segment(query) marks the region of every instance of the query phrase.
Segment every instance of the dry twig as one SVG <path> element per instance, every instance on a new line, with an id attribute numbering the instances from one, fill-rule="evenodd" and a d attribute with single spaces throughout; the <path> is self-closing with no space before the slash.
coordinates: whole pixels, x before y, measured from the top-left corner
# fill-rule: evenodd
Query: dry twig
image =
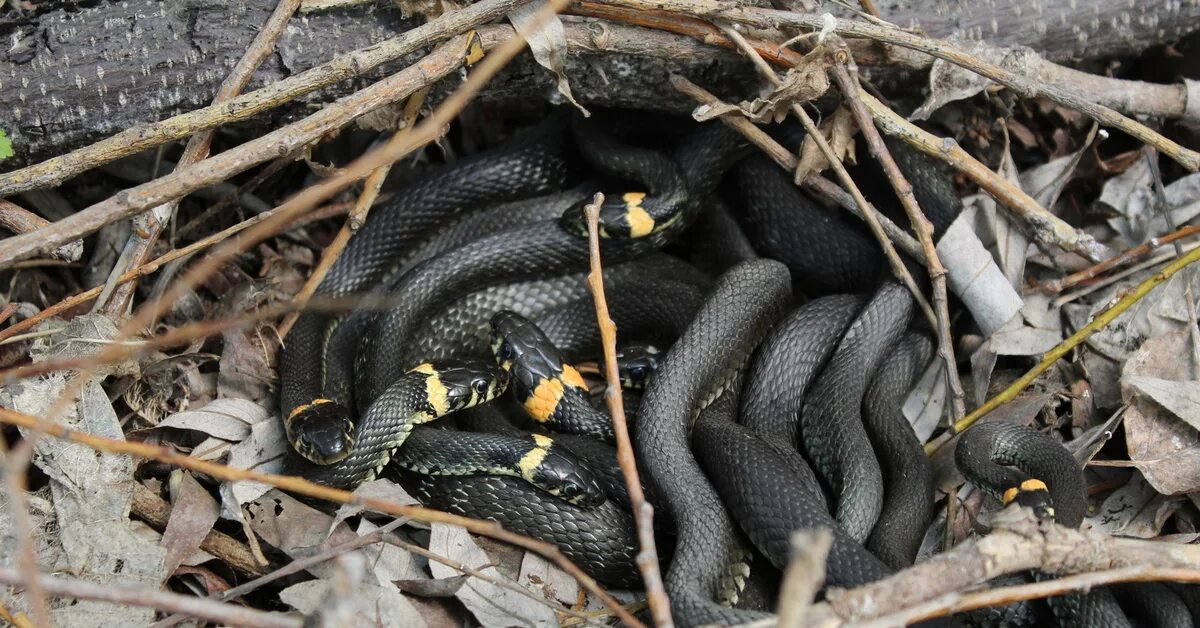
<path id="1" fill-rule="evenodd" d="M 385 64 L 399 60 L 417 50 L 439 42 L 506 14 L 521 4 L 523 0 L 483 0 L 454 10 L 393 38 L 337 57 L 330 61 L 232 100 L 124 131 L 94 144 L 22 169 L 0 175 L 0 197 L 31 189 L 55 186 L 87 170 L 171 141 L 182 139 L 203 131 L 243 120 L 317 90 L 373 71 Z"/>
<path id="2" fill-rule="evenodd" d="M 834 53 L 835 58 L 831 70 L 856 119 L 872 155 L 881 165 L 910 221 L 913 231 L 917 234 L 933 288 L 936 317 L 933 323 L 937 333 L 939 352 L 943 361 L 946 380 L 952 399 L 952 417 L 955 421 L 965 413 L 964 393 L 958 374 L 950 327 L 946 281 L 946 270 L 937 254 L 931 224 L 918 205 L 911 186 L 889 152 L 858 94 L 862 91 L 855 76 L 850 75 L 854 68 L 848 61 L 848 52 L 843 49 Z"/>
<path id="3" fill-rule="evenodd" d="M 236 65 L 223 82 L 213 100 L 214 106 L 226 102 L 237 96 L 247 85 L 262 62 L 272 54 L 277 40 L 300 4 L 300 0 L 279 0 L 278 4 Z M 125 263 L 118 263 L 112 270 L 106 283 L 114 285 L 127 269 L 141 265 L 148 257 L 166 225 L 173 218 L 180 200 L 175 199 L 134 219 L 135 227 L 125 248 L 131 253 L 120 258 Z M 207 130 L 191 136 L 175 168 L 185 168 L 204 159 L 209 155 L 213 136 L 213 130 Z M 120 315 L 126 311 L 137 284 L 135 280 L 123 283 L 113 291 L 104 311 L 110 315 Z"/>
<path id="4" fill-rule="evenodd" d="M 104 601 L 122 605 L 145 607 L 180 613 L 221 624 L 267 628 L 298 628 L 303 625 L 301 619 L 251 609 L 241 606 L 220 603 L 210 600 L 143 587 L 104 585 L 80 579 L 70 579 L 40 575 L 30 578 L 13 568 L 0 567 L 0 584 L 27 586 L 34 581 L 47 592 L 55 596 Z"/>
<path id="5" fill-rule="evenodd" d="M 606 384 L 605 397 L 616 435 L 617 457 L 629 495 L 636 523 L 640 549 L 636 559 L 642 577 L 655 626 L 662 628 L 669 628 L 673 625 L 669 601 L 662 579 L 653 527 L 653 508 L 645 499 L 628 430 L 616 357 L 616 327 L 609 314 L 604 290 L 598 230 L 599 212 L 604 199 L 603 194 L 597 193 L 590 204 L 585 207 L 589 241 L 590 265 L 588 284 L 595 303 L 596 316 L 602 343 Z"/>
<path id="6" fill-rule="evenodd" d="M 17 558 L 18 572 L 29 575 L 29 579 L 23 583 L 25 588 L 25 601 L 36 626 L 52 626 L 48 596 L 49 591 L 42 581 L 42 576 L 38 563 L 33 527 L 30 520 L 25 492 L 27 488 L 27 470 L 34 449 L 29 442 L 20 443 L 15 449 L 9 449 L 4 439 L 0 438 L 0 454 L 3 460 L 4 482 L 8 507 L 12 516 L 12 533 L 17 539 Z"/>
<path id="7" fill-rule="evenodd" d="M 276 209 L 256 216 L 181 248 L 170 251 L 157 258 L 130 270 L 120 277 L 118 282 L 124 282 L 153 273 L 164 266 L 177 260 L 181 260 L 230 238 L 242 231 L 274 216 L 280 210 Z M 97 297 L 105 286 L 98 286 L 65 299 L 31 316 L 0 331 L 0 344 L 13 340 L 17 335 L 31 329 L 41 322 L 65 313 Z M 298 226 L 314 221 L 346 213 L 351 207 L 351 203 L 335 203 L 316 210 L 296 221 L 292 226 Z"/>
<path id="8" fill-rule="evenodd" d="M 200 543 L 200 548 L 225 562 L 236 572 L 253 577 L 258 577 L 266 573 L 247 546 L 234 538 L 215 529 L 210 531 Z M 131 513 L 157 530 L 161 531 L 165 529 L 173 508 L 171 504 L 164 500 L 140 482 L 135 482 L 133 496 L 130 507 Z"/>
<path id="9" fill-rule="evenodd" d="M 418 506 L 403 505 L 377 498 L 358 496 L 348 491 L 327 487 L 296 477 L 271 474 L 231 467 L 180 454 L 168 448 L 141 443 L 111 439 L 75 430 L 5 408 L 0 408 L 0 422 L 5 423 L 88 447 L 102 452 L 129 455 L 137 458 L 150 459 L 229 482 L 249 480 L 264 483 L 289 492 L 341 504 L 349 504 L 398 517 L 405 517 L 426 522 L 438 522 L 461 526 L 469 531 L 533 551 L 553 562 L 574 577 L 622 620 L 634 626 L 643 626 L 588 575 L 570 561 L 553 545 L 504 530 L 499 524 L 462 517 Z"/>
<path id="10" fill-rule="evenodd" d="M 1166 235 L 1154 238 L 1145 243 L 1127 250 L 1100 263 L 1062 278 L 1039 283 L 1036 287 L 1048 293 L 1056 294 L 1075 286 L 1092 280 L 1109 270 L 1137 260 L 1151 253 L 1157 248 L 1200 233 L 1200 225 L 1189 225 L 1181 228 Z"/>
<path id="11" fill-rule="evenodd" d="M 191 166 L 178 168 L 170 174 L 122 192 L 35 232 L 0 240 L 0 268 L 39 251 L 78 238 L 104 226 L 181 197 L 199 188 L 222 181 L 251 167 L 285 153 L 290 153 L 378 108 L 409 96 L 418 89 L 433 83 L 461 67 L 466 46 L 464 36 L 457 36 L 416 63 L 309 116 Z M 339 192 L 346 184 L 340 183 L 334 186 Z M 328 181 L 343 181 L 340 175 Z"/>
<path id="12" fill-rule="evenodd" d="M 606 4 L 645 10 L 663 10 L 711 19 L 724 19 L 759 28 L 797 28 L 819 31 L 829 29 L 844 37 L 869 39 L 918 51 L 954 64 L 1006 86 L 1026 98 L 1045 97 L 1059 104 L 1081 112 L 1103 125 L 1118 129 L 1159 150 L 1192 172 L 1200 170 L 1200 153 L 1183 147 L 1153 130 L 1109 108 L 1083 98 L 1072 89 L 1059 85 L 1047 85 L 1026 77 L 1018 75 L 967 53 L 951 43 L 914 34 L 885 23 L 835 18 L 826 23 L 826 14 L 803 13 L 730 3 L 719 0 L 602 0 Z"/>
<path id="13" fill-rule="evenodd" d="M 728 112 L 718 117 L 721 121 L 740 133 L 757 146 L 782 168 L 790 172 L 796 170 L 798 158 L 760 129 L 746 117 Z M 832 182 L 817 175 L 809 175 L 803 182 L 803 186 L 832 201 L 840 207 L 866 222 L 864 211 L 851 196 Z M 867 202 L 865 207 L 880 225 L 890 241 L 915 260 L 922 261 L 920 245 L 910 236 Z M 703 105 L 724 106 L 717 97 L 683 77 L 675 75 L 671 77 L 672 86 L 677 90 L 691 97 Z"/>
<path id="14" fill-rule="evenodd" d="M 926 445 L 926 452 L 931 454 L 947 442 L 955 435 L 967 429 L 979 419 L 1014 398 L 1052 365 L 1093 334 L 1106 326 L 1161 284 L 1187 266 L 1200 260 L 1200 246 L 1186 255 L 1178 258 L 1160 271 L 1145 280 L 1101 313 L 1095 316 L 1083 327 L 1045 354 L 1041 361 L 1000 393 L 956 422 L 952 427 Z"/>
<path id="15" fill-rule="evenodd" d="M 873 235 L 879 243 L 893 273 L 907 288 L 931 325 L 938 326 L 934 312 L 896 251 L 866 199 L 816 124 L 800 104 L 792 102 L 790 109 L 795 117 L 800 120 L 807 133 L 817 146 L 837 176 L 842 185 L 850 194 Z M 777 88 L 784 84 L 746 39 L 732 27 L 722 25 L 721 30 L 752 60 L 760 75 Z"/>
<path id="16" fill-rule="evenodd" d="M 1 227 L 15 234 L 27 233 L 48 226 L 51 222 L 7 200 L 0 199 L 0 227 Z M 82 256 L 84 249 L 82 240 L 77 240 L 67 243 L 48 252 L 53 258 L 69 262 L 78 261 Z"/>

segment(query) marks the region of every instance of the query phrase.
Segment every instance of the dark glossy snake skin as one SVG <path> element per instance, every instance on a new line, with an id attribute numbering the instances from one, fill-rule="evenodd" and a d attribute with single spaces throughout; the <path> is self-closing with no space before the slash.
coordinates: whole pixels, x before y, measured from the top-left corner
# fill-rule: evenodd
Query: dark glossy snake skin
<path id="1" fill-rule="evenodd" d="M 316 291 L 318 297 L 342 297 L 370 290 L 395 271 L 401 255 L 425 233 L 455 214 L 482 204 L 543 194 L 563 185 L 567 172 L 566 145 L 562 138 L 566 120 L 561 116 L 554 116 L 543 124 L 493 151 L 487 151 L 420 178 L 395 195 L 391 201 L 374 209 L 363 226 L 329 270 Z M 317 311 L 306 311 L 298 319 L 286 338 L 280 353 L 280 404 L 284 417 L 290 417 L 295 409 L 320 398 L 348 404 L 348 399 L 336 397 L 327 392 L 324 353 L 326 343 L 337 321 L 336 317 Z M 351 408 L 340 408 L 336 415 L 324 420 L 341 424 L 349 420 Z M 318 459 L 327 455 L 318 451 L 304 454 Z"/>
<path id="2" fill-rule="evenodd" d="M 285 459 L 285 471 L 291 475 L 299 475 L 314 482 L 337 488 L 351 489 L 378 476 L 415 427 L 437 419 L 450 413 L 490 401 L 504 391 L 508 383 L 508 374 L 495 365 L 479 360 L 453 360 L 430 364 L 422 364 L 406 372 L 392 383 L 354 424 L 353 438 L 354 446 L 345 458 L 333 464 L 323 465 L 314 464 L 297 456 L 290 456 Z"/>
<path id="3" fill-rule="evenodd" d="M 608 498 L 593 472 L 568 449 L 558 445 L 557 439 L 542 435 L 512 435 L 460 432 L 424 427 L 416 428 L 391 460 L 391 464 L 412 471 L 433 476 L 501 475 L 523 479 L 548 494 L 585 508 L 596 508 Z"/>
<path id="4" fill-rule="evenodd" d="M 934 515 L 934 480 L 932 464 L 901 410 L 905 399 L 929 362 L 933 350 L 931 338 L 922 333 L 909 332 L 884 361 L 869 387 L 863 400 L 863 419 L 876 456 L 881 460 L 885 489 L 882 510 L 865 546 L 893 570 L 900 570 L 913 564 L 928 526 Z"/>
<path id="5" fill-rule="evenodd" d="M 1051 437 L 1027 426 L 998 422 L 977 424 L 960 437 L 955 452 L 955 464 L 969 481 L 1004 502 L 1014 501 L 1028 505 L 1044 516 L 1051 516 L 1063 526 L 1079 527 L 1086 511 L 1086 487 L 1081 470 L 1070 452 Z M 1048 599 L 1050 610 L 1060 626 L 1082 628 L 1086 626 L 1127 626 L 1131 625 L 1108 589 L 1099 589 L 1086 594 L 1071 594 Z M 1028 480 L 1037 480 L 1042 487 L 1025 485 Z"/>
<path id="6" fill-rule="evenodd" d="M 764 439 L 793 447 L 798 443 L 799 414 L 810 386 L 827 363 L 838 342 L 863 306 L 865 299 L 854 295 L 833 295 L 808 302 L 798 308 L 773 329 L 758 351 L 751 365 L 741 411 L 741 422 Z"/>
<path id="7" fill-rule="evenodd" d="M 808 393 L 801 415 L 801 432 L 804 448 L 818 473 L 829 486 L 835 499 L 837 521 L 850 536 L 861 542 L 866 540 L 882 508 L 883 498 L 883 478 L 879 462 L 873 455 L 862 455 L 872 449 L 861 416 L 862 401 L 867 387 L 887 353 L 903 334 L 911 314 L 913 302 L 906 289 L 897 282 L 889 281 L 879 288 L 844 334 L 828 363 Z"/>
<path id="8" fill-rule="evenodd" d="M 793 532 L 800 529 L 823 528 L 831 531 L 834 539 L 826 565 L 826 582 L 832 586 L 851 587 L 884 578 L 890 572 L 885 565 L 841 529 L 827 512 L 820 488 L 815 482 L 792 470 L 782 447 L 776 447 L 747 428 L 731 422 L 701 418 L 695 429 L 693 444 L 711 479 L 736 520 L 758 549 L 777 567 L 784 568 L 788 563 L 791 552 L 790 538 Z"/>
<path id="9" fill-rule="evenodd" d="M 676 522 L 678 533 L 676 550 L 665 579 L 674 615 L 681 624 L 736 623 L 745 617 L 713 602 L 723 570 L 739 560 L 733 524 L 719 497 L 705 478 L 690 448 L 690 425 L 697 412 L 728 384 L 775 322 L 782 318 L 790 301 L 790 278 L 785 266 L 773 261 L 759 259 L 734 267 L 719 280 L 691 325 L 670 350 L 647 389 L 636 426 L 635 442 L 639 459 L 645 462 L 646 472 Z"/>
<path id="10" fill-rule="evenodd" d="M 381 474 L 399 481 L 425 505 L 500 522 L 506 529 L 548 540 L 606 585 L 637 585 L 636 538 L 613 446 L 585 436 L 540 433 L 547 427 L 523 421 L 511 397 L 489 405 L 454 404 L 459 431 L 418 425 L 452 410 L 430 412 L 430 391 L 417 392 L 417 377 L 394 377 L 419 362 L 490 354 L 490 318 L 508 309 L 542 328 L 543 356 L 557 365 L 599 357 L 593 306 L 583 275 L 588 263 L 578 208 L 595 188 L 610 192 L 602 215 L 606 290 L 620 343 L 647 342 L 664 348 L 631 425 L 662 548 L 674 547 L 665 577 L 677 624 L 738 623 L 764 617 L 735 607 L 771 608 L 753 582 L 770 584 L 789 559 L 791 532 L 804 528 L 827 528 L 834 536 L 825 578 L 830 586 L 856 587 L 911 564 L 933 508 L 928 464 L 899 407 L 931 351 L 929 337 L 909 328 L 914 303 L 905 289 L 888 280 L 876 244 L 858 223 L 807 198 L 782 170 L 758 156 L 743 160 L 721 192 L 740 191 L 741 199 L 716 197 L 722 172 L 746 154 L 747 144 L 721 124 L 706 124 L 684 137 L 669 156 L 658 148 L 633 148 L 594 122 L 567 125 L 560 119 L 515 144 L 474 157 L 401 190 L 395 202 L 408 209 L 373 213 L 376 246 L 397 249 L 383 257 L 365 253 L 326 295 L 360 293 L 379 284 L 371 303 L 336 326 L 332 316 L 309 315 L 287 341 L 327 352 L 317 375 L 284 371 L 285 410 L 294 384 L 336 401 L 362 416 L 349 458 L 327 467 L 298 462 L 294 472 L 345 488 Z M 927 158 L 890 144 L 939 235 L 959 210 L 949 178 Z M 1042 610 L 1063 625 L 1129 625 L 1109 590 L 1058 598 Z M 1006 483 L 1031 472 L 1012 474 L 1012 434 L 990 432 L 983 424 L 974 444 L 965 437 L 958 452 L 970 461 L 998 461 L 1002 472 L 986 467 L 973 481 Z M 1071 481 L 1038 471 L 1048 490 L 1018 490 L 1016 498 L 1068 523 L 1076 517 Z M 907 222 L 877 167 L 866 162 L 854 172 L 871 202 L 903 225 Z M 567 143 L 586 145 L 577 155 L 596 177 L 569 192 L 544 195 L 565 184 Z M 603 406 L 588 402 L 583 385 L 577 401 L 557 407 L 568 416 L 606 422 Z M 1135 588 L 1119 596 L 1129 612 L 1173 626 L 1130 599 L 1153 592 Z M 493 176 L 512 189 L 486 191 L 479 181 L 452 189 L 457 176 Z M 1175 602 L 1157 604 L 1175 621 L 1187 607 L 1183 598 L 1160 586 Z M 396 434 L 376 434 L 383 417 L 404 417 Z M 789 313 L 792 287 L 817 298 Z M 320 408 L 328 427 L 337 426 L 335 408 Z M 536 388 L 541 379 L 525 378 L 523 389 Z M 611 439 L 610 428 L 586 433 Z M 471 184 L 489 198 L 469 197 Z M 654 270 L 653 258 L 672 261 Z"/>
<path id="11" fill-rule="evenodd" d="M 520 479 L 501 476 L 481 476 L 454 478 L 430 476 L 388 466 L 387 475 L 401 484 L 415 498 L 425 505 L 456 514 L 495 521 L 510 531 L 535 537 L 556 545 L 574 562 L 597 580 L 610 586 L 629 587 L 640 582 L 635 561 L 638 548 L 631 515 L 610 500 L 593 509 L 582 508 L 558 499 L 550 499 Z"/>

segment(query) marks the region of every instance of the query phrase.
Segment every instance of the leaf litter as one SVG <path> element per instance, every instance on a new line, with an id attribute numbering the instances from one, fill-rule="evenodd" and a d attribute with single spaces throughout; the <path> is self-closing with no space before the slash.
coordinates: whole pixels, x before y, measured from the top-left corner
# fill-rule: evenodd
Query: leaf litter
<path id="1" fill-rule="evenodd" d="M 594 599 L 580 606 L 579 585 L 545 559 L 475 537 L 456 525 L 407 523 L 384 535 L 384 540 L 337 553 L 331 550 L 377 532 L 388 520 L 353 505 L 331 512 L 256 482 L 218 483 L 180 470 L 143 481 L 132 460 L 44 438 L 37 445 L 34 463 L 46 479 L 26 495 L 40 565 L 97 582 L 176 586 L 211 595 L 247 578 L 201 546 L 211 531 L 228 534 L 276 569 L 294 560 L 325 558 L 245 599 L 250 603 L 330 622 L 387 626 L 558 625 L 556 606 L 596 609 Z M 1160 286 L 1010 403 L 983 420 L 1034 425 L 1057 435 L 1076 456 L 1096 491 L 1086 524 L 1119 536 L 1193 542 L 1200 497 L 1200 388 L 1189 335 L 1188 289 L 1200 295 L 1200 271 L 1191 268 Z M 84 387 L 80 400 L 63 420 L 75 430 L 146 441 L 240 468 L 276 472 L 287 447 L 273 399 L 279 336 L 271 323 L 226 330 L 218 339 L 109 366 Z M 971 363 L 967 406 L 982 402 L 1168 259 L 1171 251 L 1160 250 L 1158 264 L 1105 283 L 1080 284 L 1065 294 L 1046 294 L 1037 283 L 1087 266 L 1078 257 L 1038 247 L 994 199 L 978 194 L 964 199 L 968 208 L 937 248 L 950 270 L 950 285 L 969 312 L 955 324 L 968 329 L 957 356 Z M 1087 216 L 1088 227 L 1118 251 L 1165 234 L 1200 217 L 1200 175 L 1182 175 L 1164 186 L 1166 208 L 1159 208 L 1146 160 L 1126 157 L 1120 170 L 1097 169 L 1096 131 L 1075 139 L 1071 113 L 1038 105 L 1025 118 L 1009 117 L 1004 129 L 1018 139 L 994 160 L 1001 174 L 1061 216 Z M 265 244 L 197 291 L 167 319 L 174 326 L 195 318 L 226 316 L 285 301 L 298 291 L 328 234 L 319 226 L 297 239 L 280 238 Z M 116 325 L 101 315 L 82 315 L 46 324 L 28 352 L 32 360 L 95 355 L 116 335 Z M 928 102 L 914 117 L 933 115 L 988 99 L 988 82 L 938 61 Z M 948 400 L 942 364 L 934 363 L 911 393 L 903 409 L 923 441 L 944 425 Z M 965 536 L 990 498 L 966 487 L 952 464 L 953 441 L 933 458 L 940 490 L 963 505 L 949 524 L 956 539 Z M 153 620 L 154 612 L 89 602 L 55 603 L 55 619 L 65 625 L 143 625 Z M 2 405 L 40 416 L 66 384 L 61 374 L 7 384 L 0 391 Z M 130 518 L 132 494 L 139 480 L 170 499 L 171 516 L 161 532 Z M 553 72 L 562 99 L 573 99 L 562 66 L 562 23 L 555 21 L 532 39 L 540 62 Z M 846 162 L 856 159 L 853 120 L 840 109 L 821 124 Z M 365 484 L 355 494 L 414 504 L 398 485 L 383 480 Z M 8 505 L 0 503 L 0 549 L 6 558 L 16 555 Z M 790 94 L 776 94 L 751 106 L 768 118 L 786 108 Z M 801 151 L 802 172 L 819 172 L 828 166 L 807 140 Z M 1011 50 L 975 50 L 1010 68 L 1028 61 Z M 408 551 L 412 545 L 476 571 L 482 578 Z M 1042 162 L 1019 173 L 1013 156 L 1033 150 Z M 1097 199 L 1075 189 L 1080 180 L 1101 185 Z M 944 515 L 927 536 L 940 542 L 947 522 Z M 1039 115 L 1068 118 L 1048 132 Z M 531 595 L 521 595 L 499 581 L 524 586 Z M 4 602 L 22 609 L 19 597 Z"/>

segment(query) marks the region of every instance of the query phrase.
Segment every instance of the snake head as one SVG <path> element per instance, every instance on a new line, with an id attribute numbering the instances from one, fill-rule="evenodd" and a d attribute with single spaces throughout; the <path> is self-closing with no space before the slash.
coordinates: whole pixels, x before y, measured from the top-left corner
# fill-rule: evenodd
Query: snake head
<path id="1" fill-rule="evenodd" d="M 517 313 L 506 310 L 494 315 L 491 321 L 492 331 L 491 345 L 497 361 L 501 367 L 511 373 L 514 391 L 522 400 L 543 380 L 555 378 L 565 367 L 564 356 L 537 325 Z"/>
<path id="2" fill-rule="evenodd" d="M 607 496 L 594 475 L 582 462 L 569 452 L 547 446 L 536 456 L 526 456 L 523 461 L 533 459 L 537 461 L 530 469 L 522 468 L 527 480 L 536 487 L 569 503 L 583 508 L 590 509 L 598 507 L 606 500 Z"/>
<path id="3" fill-rule="evenodd" d="M 311 403 L 298 406 L 288 415 L 285 426 L 288 437 L 293 447 L 301 456 L 315 464 L 328 465 L 341 461 L 349 455 L 353 444 L 354 424 L 345 407 L 334 401 L 326 399 L 318 399 Z"/>
<path id="4" fill-rule="evenodd" d="M 444 361 L 431 366 L 436 375 L 440 386 L 439 395 L 444 392 L 446 412 L 451 412 L 475 406 L 493 400 L 507 389 L 510 374 L 498 365 L 475 359 L 457 359 Z"/>
<path id="5" fill-rule="evenodd" d="M 644 389 L 650 378 L 658 369 L 662 356 L 660 352 L 656 347 L 646 344 L 636 343 L 622 347 L 616 352 L 617 365 L 621 383 L 623 388 L 634 390 Z"/>

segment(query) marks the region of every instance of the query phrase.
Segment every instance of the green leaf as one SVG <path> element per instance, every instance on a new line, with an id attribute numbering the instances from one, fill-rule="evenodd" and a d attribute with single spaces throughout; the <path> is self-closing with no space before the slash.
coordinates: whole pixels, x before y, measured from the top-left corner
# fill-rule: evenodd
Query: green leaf
<path id="1" fill-rule="evenodd" d="M 14 154 L 11 141 L 2 129 L 0 129 L 0 161 L 13 156 Z"/>

